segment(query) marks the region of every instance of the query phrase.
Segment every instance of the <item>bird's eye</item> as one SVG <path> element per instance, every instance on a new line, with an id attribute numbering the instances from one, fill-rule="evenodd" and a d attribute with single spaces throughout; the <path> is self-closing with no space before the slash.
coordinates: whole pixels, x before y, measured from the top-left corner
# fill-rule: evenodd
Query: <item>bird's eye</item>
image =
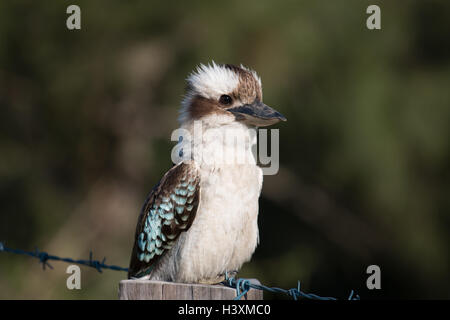
<path id="1" fill-rule="evenodd" d="M 231 105 L 232 101 L 232 98 L 228 95 L 222 95 L 219 100 L 219 102 L 223 105 Z"/>

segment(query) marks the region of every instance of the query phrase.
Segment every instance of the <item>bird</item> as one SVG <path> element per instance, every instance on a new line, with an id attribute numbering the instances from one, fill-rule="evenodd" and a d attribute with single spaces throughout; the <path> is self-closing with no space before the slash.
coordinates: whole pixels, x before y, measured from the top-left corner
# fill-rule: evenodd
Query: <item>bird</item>
<path id="1" fill-rule="evenodd" d="M 181 103 L 179 119 L 180 127 L 186 134 L 179 139 L 183 141 L 180 156 L 188 149 L 193 150 L 188 158 L 186 154 L 168 170 L 148 195 L 138 218 L 128 274 L 128 279 L 156 280 L 183 283 L 214 284 L 222 282 L 227 276 L 236 275 L 244 263 L 250 260 L 259 242 L 258 214 L 259 208 L 258 203 L 262 187 L 263 173 L 252 152 L 252 148 L 258 142 L 253 130 L 287 120 L 281 113 L 263 103 L 261 79 L 255 71 L 242 65 L 220 64 L 213 62 L 201 64 L 188 75 L 185 93 Z M 223 162 L 223 155 L 236 145 L 225 139 L 218 139 L 218 135 L 228 131 L 244 141 L 244 155 L 249 157 L 247 162 Z M 216 134 L 205 134 L 194 140 L 196 126 L 200 123 L 204 131 L 211 130 Z"/>

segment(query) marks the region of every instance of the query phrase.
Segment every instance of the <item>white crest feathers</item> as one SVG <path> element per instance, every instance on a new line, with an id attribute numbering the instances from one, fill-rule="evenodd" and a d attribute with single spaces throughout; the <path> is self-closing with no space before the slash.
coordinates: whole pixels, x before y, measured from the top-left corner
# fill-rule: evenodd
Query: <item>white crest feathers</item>
<path id="1" fill-rule="evenodd" d="M 200 94 L 206 98 L 218 98 L 220 95 L 232 92 L 239 84 L 239 75 L 232 70 L 222 65 L 218 65 L 213 60 L 212 63 L 206 65 L 200 64 L 194 72 L 189 75 L 187 81 L 190 86 L 196 93 Z"/>

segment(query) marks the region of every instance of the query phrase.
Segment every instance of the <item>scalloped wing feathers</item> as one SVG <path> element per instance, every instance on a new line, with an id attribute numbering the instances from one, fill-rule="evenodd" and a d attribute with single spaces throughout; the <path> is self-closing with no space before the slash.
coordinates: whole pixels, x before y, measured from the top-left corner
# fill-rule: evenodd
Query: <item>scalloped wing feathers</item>
<path id="1" fill-rule="evenodd" d="M 191 162 L 183 162 L 170 169 L 153 189 L 149 195 L 144 205 L 139 218 L 135 236 L 135 242 L 131 258 L 128 276 L 130 278 L 135 278 L 144 276 L 150 273 L 155 262 L 169 250 L 170 250 L 181 233 L 189 229 L 195 217 L 199 201 L 199 185 L 200 179 L 195 165 Z"/>

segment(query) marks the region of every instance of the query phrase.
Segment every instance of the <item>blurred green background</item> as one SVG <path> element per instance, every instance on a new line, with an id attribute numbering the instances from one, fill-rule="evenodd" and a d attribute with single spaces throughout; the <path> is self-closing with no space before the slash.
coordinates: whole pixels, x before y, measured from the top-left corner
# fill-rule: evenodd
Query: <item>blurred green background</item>
<path id="1" fill-rule="evenodd" d="M 364 298 L 450 298 L 450 147 L 450 1 L 234 1 L 206 2 L 1 0 L 0 9 L 0 240 L 10 247 L 31 250 L 37 247 L 62 257 L 87 258 L 91 249 L 98 260 L 107 257 L 107 263 L 128 267 L 137 216 L 148 192 L 170 166 L 171 133 L 177 126 L 177 114 L 187 75 L 197 64 L 210 62 L 243 64 L 257 70 L 263 81 L 265 102 L 285 114 L 289 122 L 280 124 L 280 171 L 276 176 L 265 176 L 259 218 L 261 242 L 251 262 L 245 265 L 240 276 L 257 278 L 265 284 L 289 288 L 301 280 L 303 290 L 326 296 L 345 298 L 353 288 Z M 94 269 L 82 267 L 82 290 L 66 289 L 66 263 L 52 262 L 54 269 L 43 271 L 35 259 L 0 252 L 0 299 L 117 299 L 118 282 L 126 277 L 126 273 L 106 270 L 101 275 Z M 66 27 L 66 7 L 72 3 L 81 6 L 81 31 L 69 31 Z M 381 8 L 382 30 L 371 31 L 366 28 L 366 7 L 377 3 Z M 381 267 L 381 291 L 368 291 L 366 268 L 373 263 Z"/>

